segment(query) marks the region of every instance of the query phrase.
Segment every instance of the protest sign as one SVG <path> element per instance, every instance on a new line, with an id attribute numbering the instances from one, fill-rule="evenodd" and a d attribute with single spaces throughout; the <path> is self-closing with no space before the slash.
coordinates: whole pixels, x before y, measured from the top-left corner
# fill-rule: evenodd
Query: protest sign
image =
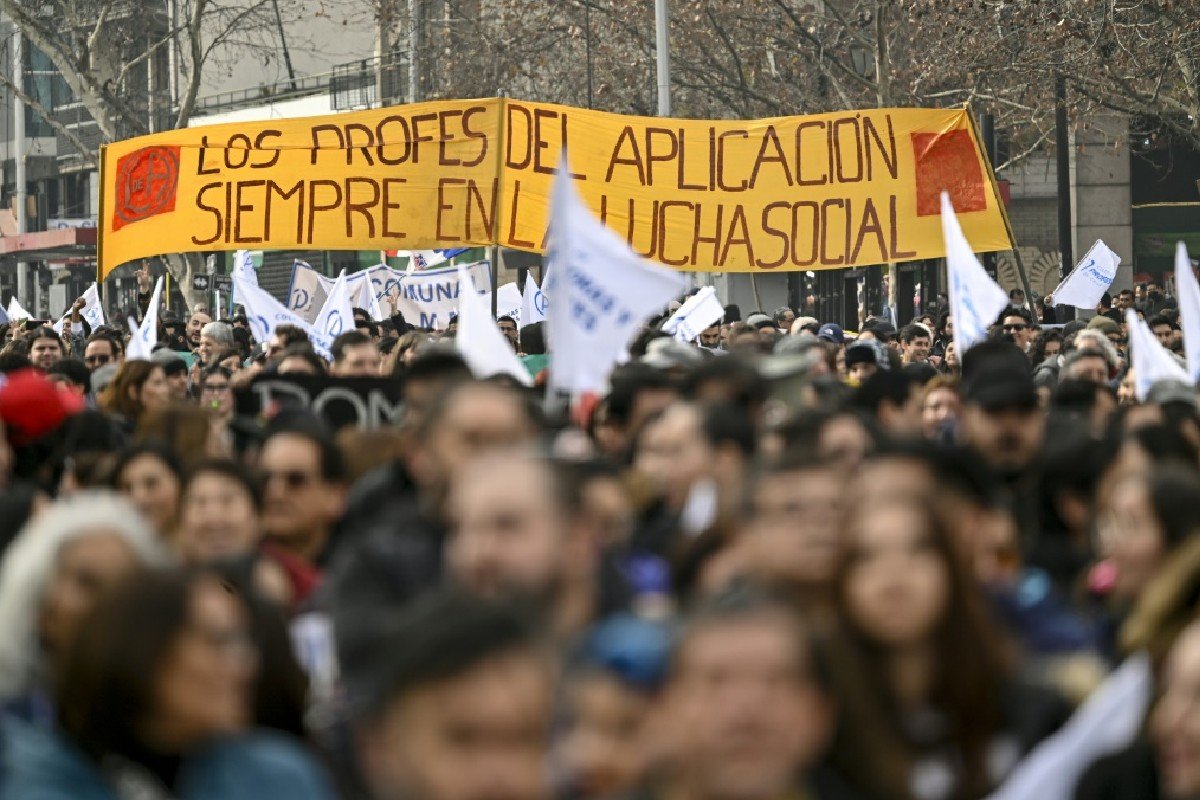
<path id="1" fill-rule="evenodd" d="M 604 389 L 613 366 L 627 354 L 628 344 L 644 321 L 687 288 L 687 278 L 637 256 L 621 238 L 595 218 L 579 196 L 566 164 L 561 165 L 554 187 L 550 269 L 545 280 L 546 290 L 556 301 L 549 307 L 546 324 L 550 347 L 550 385 L 575 397 Z"/>
<path id="2" fill-rule="evenodd" d="M 359 281 L 369 280 L 382 314 L 389 317 L 395 311 L 402 313 L 408 322 L 420 328 L 444 329 L 457 311 L 459 284 L 457 268 L 452 267 L 408 273 L 382 265 L 375 266 L 346 276 L 352 296 L 365 299 L 359 292 Z M 314 324 L 318 313 L 335 282 L 302 262 L 296 262 L 293 269 L 292 289 L 289 293 L 289 309 Z M 484 261 L 465 265 L 477 286 L 486 287 L 490 285 L 490 263 Z M 371 312 L 371 306 L 360 306 Z"/>
<path id="3" fill-rule="evenodd" d="M 288 374 L 284 375 L 259 375 L 248 386 L 235 391 L 235 409 L 238 416 L 257 417 L 287 408 L 302 408 L 310 411 L 325 421 L 335 430 L 352 424 L 364 430 L 398 423 L 403 412 L 403 386 L 396 378 L 356 377 L 342 377 L 327 375 Z"/>
<path id="4" fill-rule="evenodd" d="M 1177 301 L 1179 306 L 1180 326 L 1182 330 L 1189 376 L 1194 383 L 1200 380 L 1200 289 L 1190 261 L 1185 243 L 1181 241 L 1177 243 L 1175 269 L 1175 281 Z"/>
<path id="5" fill-rule="evenodd" d="M 640 255 L 682 270 L 726 272 L 841 268 L 944 256 L 939 219 L 939 193 L 949 190 L 966 236 L 976 251 L 1011 249 L 1004 211 L 966 109 L 877 109 L 743 121 L 715 121 L 635 117 L 549 104 L 493 98 L 440 101 L 311 118 L 239 122 L 170 131 L 109 144 L 102 152 L 101 277 L 126 261 L 171 252 L 247 249 L 416 250 L 497 244 L 529 251 L 545 252 L 549 196 L 559 152 L 569 146 L 573 156 L 572 180 L 586 205 Z"/>
<path id="6" fill-rule="evenodd" d="M 986 338 L 988 329 L 1008 303 L 1008 297 L 1004 290 L 991 279 L 972 251 L 961 228 L 949 194 L 942 194 L 942 223 L 945 242 L 951 311 L 954 321 L 954 343 L 960 357 L 972 346 Z"/>
<path id="7" fill-rule="evenodd" d="M 1095 310 L 1103 294 L 1108 291 L 1116 275 L 1121 259 L 1101 240 L 1097 240 L 1075 268 L 1051 294 L 1055 305 L 1073 306 L 1080 309 Z"/>

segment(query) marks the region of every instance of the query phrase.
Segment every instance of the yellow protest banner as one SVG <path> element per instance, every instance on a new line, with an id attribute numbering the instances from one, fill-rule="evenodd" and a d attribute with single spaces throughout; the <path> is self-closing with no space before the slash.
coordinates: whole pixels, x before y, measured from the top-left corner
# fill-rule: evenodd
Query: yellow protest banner
<path id="1" fill-rule="evenodd" d="M 102 156 L 101 276 L 125 262 L 162 253 L 240 249 L 421 249 L 493 244 L 544 252 L 550 187 L 563 148 L 581 192 L 596 213 L 643 255 L 683 270 L 739 272 L 850 267 L 943 256 L 939 194 L 949 190 L 966 235 L 977 252 L 1011 249 L 1007 225 L 989 165 L 980 150 L 966 109 L 885 109 L 746 121 L 712 121 L 634 117 L 553 105 L 496 98 L 434 102 L 312 118 L 226 124 L 167 132 L 108 145 Z"/>

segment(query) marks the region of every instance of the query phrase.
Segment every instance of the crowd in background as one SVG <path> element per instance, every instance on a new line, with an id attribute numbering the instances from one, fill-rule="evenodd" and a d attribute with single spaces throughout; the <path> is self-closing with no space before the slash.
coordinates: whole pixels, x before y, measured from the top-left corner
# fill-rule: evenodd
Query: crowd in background
<path id="1" fill-rule="evenodd" d="M 254 343 L 245 317 L 163 316 L 150 360 L 125 360 L 127 332 L 86 328 L 76 304 L 61 335 L 42 322 L 8 323 L 0 356 L 0 630 L 0 798 L 48 800 L 343 798 L 350 800 L 793 800 L 985 798 L 1132 652 L 1150 654 L 1156 698 L 1135 741 L 1087 767 L 1074 792 L 1077 799 L 1200 797 L 1200 417 L 1193 387 L 1162 381 L 1139 403 L 1129 365 L 1124 309 L 1137 309 L 1166 348 L 1181 353 L 1177 303 L 1153 283 L 1107 298 L 1091 319 L 1046 326 L 1015 292 L 984 343 L 957 354 L 952 317 L 942 308 L 900 328 L 872 318 L 855 334 L 787 308 L 743 315 L 734 307 L 690 344 L 647 324 L 604 394 L 565 405 L 542 389 L 552 362 L 541 325 L 496 320 L 536 383 L 473 376 L 454 347 L 455 325 L 436 333 L 355 310 L 356 328 L 336 338 L 328 365 L 299 328 L 279 327 L 268 342 Z M 335 430 L 308 409 L 283 404 L 251 418 L 237 413 L 236 394 L 258 376 L 299 374 L 386 379 L 403 385 L 403 417 L 392 427 Z"/>

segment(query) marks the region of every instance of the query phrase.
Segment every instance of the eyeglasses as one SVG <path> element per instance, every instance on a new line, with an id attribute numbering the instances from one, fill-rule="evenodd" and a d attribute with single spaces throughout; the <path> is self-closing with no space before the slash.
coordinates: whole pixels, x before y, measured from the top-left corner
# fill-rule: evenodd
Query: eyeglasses
<path id="1" fill-rule="evenodd" d="M 84 362 L 89 365 L 107 365 L 111 360 L 111 356 L 107 355 L 90 355 L 85 357 Z"/>
<path id="2" fill-rule="evenodd" d="M 227 391 L 231 388 L 229 383 L 207 383 L 202 387 L 202 391 L 206 393 L 219 393 Z"/>
<path id="3" fill-rule="evenodd" d="M 1002 327 L 1004 331 L 1023 331 L 1028 327 L 1022 323 L 1017 323 L 1015 324 L 1006 324 Z"/>
<path id="4" fill-rule="evenodd" d="M 312 476 L 305 472 L 297 470 L 286 470 L 277 472 L 266 471 L 263 474 L 264 483 L 269 484 L 276 479 L 282 480 L 285 485 L 288 489 L 297 490 L 303 488 L 315 480 Z"/>
<path id="5" fill-rule="evenodd" d="M 516 332 L 518 328 L 510 326 L 500 326 L 501 332 L 506 333 Z"/>

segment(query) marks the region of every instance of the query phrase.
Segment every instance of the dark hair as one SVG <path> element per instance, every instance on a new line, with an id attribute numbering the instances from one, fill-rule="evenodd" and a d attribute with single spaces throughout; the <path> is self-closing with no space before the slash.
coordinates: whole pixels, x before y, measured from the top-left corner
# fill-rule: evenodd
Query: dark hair
<path id="1" fill-rule="evenodd" d="M 516 320 L 512 316 L 508 315 L 504 315 L 497 317 L 496 322 L 510 322 L 516 325 Z"/>
<path id="2" fill-rule="evenodd" d="M 610 381 L 611 388 L 608 397 L 608 410 L 610 422 L 623 426 L 629 422 L 638 394 L 644 391 L 675 389 L 675 382 L 667 373 L 644 364 L 635 363 L 622 366 L 613 371 Z"/>
<path id="3" fill-rule="evenodd" d="M 1018 316 L 1022 318 L 1026 324 L 1031 325 L 1033 324 L 1032 316 L 1029 310 L 1022 306 L 1010 305 L 1003 310 L 998 318 L 998 322 L 1008 317 L 1014 316 Z"/>
<path id="4" fill-rule="evenodd" d="M 757 432 L 746 410 L 730 406 L 720 405 L 710 405 L 702 408 L 702 431 L 709 445 L 714 448 L 730 445 L 734 446 L 742 456 L 749 459 L 754 457 L 757 447 Z"/>
<path id="5" fill-rule="evenodd" d="M 163 370 L 162 364 L 156 362 L 143 360 L 133 360 L 124 362 L 102 397 L 102 404 L 106 411 L 120 414 L 132 420 L 139 418 L 144 410 L 141 400 L 130 397 L 129 390 L 135 388 L 140 393 L 144 385 L 156 369 Z"/>
<path id="6" fill-rule="evenodd" d="M 95 342 L 104 342 L 110 345 L 114 357 L 118 355 L 121 351 L 121 345 L 112 334 L 106 331 L 97 331 L 87 338 L 85 346 Z"/>
<path id="7" fill-rule="evenodd" d="M 208 459 L 197 463 L 189 471 L 183 484 L 181 495 L 186 495 L 191 486 L 198 477 L 205 475 L 217 475 L 239 485 L 249 497 L 256 512 L 261 512 L 263 507 L 263 491 L 261 483 L 246 467 L 239 462 L 226 459 Z"/>
<path id="8" fill-rule="evenodd" d="M 520 332 L 521 348 L 525 354 L 532 355 L 538 355 L 545 354 L 547 350 L 545 342 L 544 322 L 536 322 L 525 326 Z"/>
<path id="9" fill-rule="evenodd" d="M 1060 329 L 1046 329 L 1038 338 L 1035 344 L 1030 361 L 1035 368 L 1043 362 L 1046 358 L 1046 349 L 1049 342 L 1058 342 L 1060 345 L 1060 354 L 1064 348 L 1063 336 Z"/>
<path id="10" fill-rule="evenodd" d="M 355 347 L 365 345 L 373 345 L 372 339 L 367 335 L 355 329 L 344 332 L 337 336 L 334 340 L 331 346 L 331 352 L 334 362 L 341 362 L 345 356 L 345 352 L 348 347 Z"/>
<path id="11" fill-rule="evenodd" d="M 918 338 L 931 337 L 930 333 L 923 325 L 912 323 L 903 328 L 900 334 L 900 339 L 902 343 L 908 344 Z"/>
<path id="12" fill-rule="evenodd" d="M 1147 324 L 1152 329 L 1155 327 L 1162 325 L 1167 325 L 1173 330 L 1178 329 L 1178 326 L 1160 313 L 1150 318 Z"/>
<path id="13" fill-rule="evenodd" d="M 66 378 L 72 383 L 82 386 L 85 394 L 90 394 L 91 390 L 90 372 L 84 363 L 78 359 L 72 358 L 62 358 L 51 365 L 46 371 L 47 376 L 60 375 Z"/>
<path id="14" fill-rule="evenodd" d="M 725 402 L 745 412 L 756 410 L 766 401 L 768 394 L 767 385 L 760 372 L 752 365 L 741 359 L 723 357 L 707 359 L 696 365 L 685 378 L 682 389 L 684 397 L 697 400 L 703 387 L 707 384 L 716 384 L 722 388 Z"/>
<path id="15" fill-rule="evenodd" d="M 263 448 L 274 436 L 289 435 L 301 437 L 318 449 L 319 471 L 323 480 L 329 482 L 341 482 L 346 480 L 348 473 L 343 454 L 336 444 L 326 425 L 310 413 L 301 411 L 284 411 L 279 414 L 268 427 L 263 440 Z"/>
<path id="16" fill-rule="evenodd" d="M 723 324 L 730 324 L 742 321 L 742 315 L 739 305 L 735 304 L 729 304 L 724 307 L 724 311 Z"/>
<path id="17" fill-rule="evenodd" d="M 1108 292 L 1104 292 L 1101 297 L 1099 305 L 1103 307 L 1111 306 L 1112 300 L 1111 294 Z"/>
<path id="18" fill-rule="evenodd" d="M 281 324 L 276 327 L 273 335 L 278 338 L 284 347 L 287 347 L 298 344 L 311 344 L 308 334 L 301 328 L 297 326 L 289 324 Z"/>
<path id="19" fill-rule="evenodd" d="M 236 349 L 239 358 L 243 360 L 249 356 L 252 348 L 252 340 L 250 332 L 246 328 L 232 327 L 232 334 Z"/>
<path id="20" fill-rule="evenodd" d="M 950 522 L 932 498 L 894 500 L 884 505 L 850 507 L 843 529 L 845 548 L 834 579 L 836 602 L 846 629 L 836 640 L 835 679 L 842 681 L 843 721 L 835 747 L 834 762 L 846 770 L 845 775 L 861 775 L 868 788 L 881 796 L 906 797 L 913 755 L 900 708 L 879 644 L 870 640 L 853 622 L 848 585 L 859 558 L 852 536 L 853 524 L 863 514 L 890 508 L 912 509 L 923 516 L 928 526 L 928 543 L 944 566 L 949 590 L 941 617 L 933 633 L 935 675 L 930 690 L 930 703 L 948 719 L 947 736 L 961 747 L 964 782 L 959 793 L 965 796 L 982 796 L 989 786 L 986 763 L 988 745 L 1003 723 L 998 693 L 1009 666 L 1000 645 L 1001 638 L 984 606 L 983 596 L 963 559 Z M 875 767 L 867 774 L 851 765 L 864 763 L 868 753 Z"/>
<path id="21" fill-rule="evenodd" d="M 1167 549 L 1173 549 L 1200 530 L 1200 519 L 1197 515 L 1197 508 L 1200 504 L 1200 475 L 1193 466 L 1168 464 L 1154 469 L 1147 481 L 1151 506 L 1159 523 Z"/>
<path id="22" fill-rule="evenodd" d="M 324 374 L 327 370 L 326 362 L 308 344 L 300 345 L 288 345 L 274 357 L 275 369 L 284 361 L 291 358 L 301 359 L 316 370 L 318 374 Z"/>
<path id="23" fill-rule="evenodd" d="M 307 675 L 297 660 L 284 610 L 260 594 L 255 588 L 255 569 L 258 557 L 250 556 L 210 565 L 205 570 L 221 579 L 224 585 L 238 597 L 247 613 L 250 633 L 258 655 L 258 664 L 252 687 L 254 705 L 254 726 L 284 732 L 302 741 L 307 735 L 304 719 L 309 682 Z"/>
<path id="24" fill-rule="evenodd" d="M 32 362 L 24 351 L 24 346 L 21 342 L 21 351 L 11 349 L 13 345 L 7 345 L 4 352 L 0 352 L 0 374 L 6 375 L 24 369 L 32 367 Z"/>
<path id="25" fill-rule="evenodd" d="M 472 375 L 471 371 L 457 351 L 441 347 L 425 347 L 420 349 L 417 355 L 407 367 L 405 373 L 406 379 L 410 381 L 431 380 L 447 380 L 470 379 Z"/>
<path id="26" fill-rule="evenodd" d="M 61 337 L 52 327 L 43 325 L 30 330 L 25 334 L 25 338 L 30 347 L 38 339 L 44 338 L 51 339 L 58 343 L 61 352 L 65 355 L 67 350 Z"/>
<path id="27" fill-rule="evenodd" d="M 193 596 L 202 574 L 156 569 L 131 576 L 111 592 L 101 597 L 79 628 L 79 633 L 67 650 L 57 678 L 55 696 L 58 724 L 65 735 L 97 762 L 109 753 L 132 755 L 143 750 L 139 729 L 146 716 L 153 712 L 155 677 L 174 644 L 187 626 L 192 612 Z"/>
<path id="28" fill-rule="evenodd" d="M 865 380 L 852 397 L 851 406 L 877 416 L 882 403 L 886 401 L 897 407 L 902 406 L 909 401 L 916 382 L 913 377 L 903 371 L 879 370 Z"/>
<path id="29" fill-rule="evenodd" d="M 385 711 L 392 702 L 426 685 L 455 678 L 498 656 L 523 650 L 536 651 L 539 642 L 529 621 L 506 607 L 460 593 L 448 591 L 437 591 L 413 603 L 380 638 L 365 664 L 350 659 L 348 680 L 351 685 L 352 702 L 357 708 L 360 721 L 369 722 Z M 361 690 L 355 699 L 354 684 Z"/>
<path id="30" fill-rule="evenodd" d="M 220 376 L 228 379 L 232 379 L 233 375 L 232 371 L 226 367 L 222 366 L 218 362 L 204 369 L 202 377 L 204 382 L 214 376 Z"/>
<path id="31" fill-rule="evenodd" d="M 110 473 L 110 481 L 112 488 L 119 489 L 119 483 L 122 473 L 133 461 L 144 456 L 151 456 L 162 462 L 175 477 L 181 480 L 183 471 L 180 461 L 173 450 L 166 444 L 157 440 L 146 440 L 125 448 L 117 456 Z"/>

